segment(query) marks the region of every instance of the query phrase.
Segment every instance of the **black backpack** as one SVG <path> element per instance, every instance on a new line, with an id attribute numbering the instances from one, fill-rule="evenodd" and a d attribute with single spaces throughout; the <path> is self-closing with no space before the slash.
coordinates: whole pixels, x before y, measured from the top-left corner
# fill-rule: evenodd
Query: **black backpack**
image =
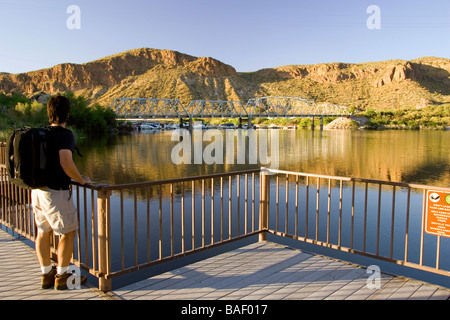
<path id="1" fill-rule="evenodd" d="M 7 172 L 11 182 L 23 188 L 32 189 L 44 187 L 47 185 L 46 177 L 47 165 L 47 148 L 48 134 L 51 128 L 34 128 L 24 127 L 26 128 L 15 129 L 10 135 L 7 140 L 6 149 L 8 157 L 6 163 Z"/>

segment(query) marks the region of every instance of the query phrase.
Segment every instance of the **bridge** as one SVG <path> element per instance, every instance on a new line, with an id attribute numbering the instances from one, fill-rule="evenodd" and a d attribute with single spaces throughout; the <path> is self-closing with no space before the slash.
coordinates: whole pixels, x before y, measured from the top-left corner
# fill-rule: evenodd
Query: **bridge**
<path id="1" fill-rule="evenodd" d="M 350 116 L 349 108 L 345 106 L 323 103 L 317 103 L 313 100 L 300 97 L 270 96 L 249 99 L 246 104 L 240 101 L 200 100 L 192 100 L 186 108 L 178 99 L 135 98 L 116 98 L 109 107 L 117 116 L 125 118 L 207 118 L 223 117 L 234 118 L 277 117 L 346 117 Z"/>

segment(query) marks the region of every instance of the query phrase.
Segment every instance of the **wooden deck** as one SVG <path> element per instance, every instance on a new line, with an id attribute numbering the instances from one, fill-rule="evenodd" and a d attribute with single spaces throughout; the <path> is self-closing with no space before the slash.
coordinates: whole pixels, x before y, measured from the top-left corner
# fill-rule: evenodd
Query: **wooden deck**
<path id="1" fill-rule="evenodd" d="M 38 260 L 36 255 L 34 249 L 15 237 L 0 229 L 0 300 L 101 300 L 109 298 L 93 286 L 89 284 L 81 286 L 80 290 L 71 290 L 57 291 L 52 289 L 44 290 L 40 288 L 41 274 Z"/>
<path id="2" fill-rule="evenodd" d="M 213 300 L 217 299 L 230 300 L 239 300 L 243 299 L 256 300 L 268 299 L 273 300 L 299 300 L 308 299 L 315 300 L 332 299 L 337 300 L 352 299 L 356 300 L 377 299 L 385 300 L 390 299 L 419 299 L 423 300 L 432 299 L 440 299 L 445 300 L 450 298 L 450 290 L 432 285 L 409 279 L 382 274 L 379 289 L 369 289 L 367 285 L 369 275 L 366 269 L 361 267 L 271 243 L 259 242 L 225 253 L 192 264 L 136 283 L 114 291 L 115 295 L 123 299 L 166 299 Z"/>
<path id="3" fill-rule="evenodd" d="M 380 289 L 370 289 L 367 285 L 369 275 L 364 268 L 354 265 L 270 243 L 256 243 L 197 262 L 135 283 L 106 294 L 100 292 L 92 285 L 83 286 L 80 290 L 57 291 L 40 289 L 40 269 L 34 250 L 0 229 L 0 300 L 16 300 L 20 299 L 33 300 L 41 299 L 50 300 L 58 299 L 81 300 L 121 299 L 126 300 L 217 300 L 239 300 L 248 299 L 257 300 L 270 299 L 274 300 L 331 299 L 339 300 L 350 299 L 363 300 L 367 299 L 394 300 L 418 299 L 422 300 L 433 299 L 449 300 L 450 290 L 445 288 L 409 279 L 382 274 Z"/>

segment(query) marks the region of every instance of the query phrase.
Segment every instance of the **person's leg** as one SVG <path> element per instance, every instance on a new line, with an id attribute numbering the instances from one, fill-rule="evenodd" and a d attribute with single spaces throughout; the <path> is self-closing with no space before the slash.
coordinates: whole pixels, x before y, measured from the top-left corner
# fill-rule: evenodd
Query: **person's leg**
<path id="1" fill-rule="evenodd" d="M 43 273 L 48 273 L 44 272 L 44 268 L 48 268 L 51 264 L 50 253 L 50 244 L 52 233 L 52 229 L 46 217 L 46 208 L 47 200 L 46 193 L 42 190 L 38 189 L 32 189 L 31 194 L 32 201 L 34 218 L 37 229 L 37 233 L 35 245 L 35 251 Z"/>
<path id="2" fill-rule="evenodd" d="M 76 233 L 76 231 L 72 231 L 65 234 L 61 235 L 60 241 L 58 245 L 58 249 L 57 253 L 58 257 L 58 268 L 63 268 L 65 271 L 60 273 L 64 273 L 69 265 L 73 254 L 74 248 L 74 240 Z"/>
<path id="3" fill-rule="evenodd" d="M 55 278 L 55 290 L 63 290 L 68 289 L 68 282 L 73 286 L 84 284 L 87 280 L 86 276 L 78 274 L 73 274 L 69 269 L 70 261 L 72 257 L 74 249 L 74 239 L 76 234 L 76 230 L 61 235 L 60 241 L 58 245 L 58 264 L 56 273 Z"/>
<path id="4" fill-rule="evenodd" d="M 44 232 L 38 231 L 36 239 L 35 248 L 36 254 L 41 267 L 42 276 L 41 277 L 41 289 L 48 289 L 54 286 L 55 277 L 56 273 L 56 268 L 52 266 L 50 255 L 51 255 L 50 250 L 50 244 L 52 232 Z"/>
<path id="5" fill-rule="evenodd" d="M 50 249 L 50 244 L 52 232 L 41 232 L 39 230 L 36 239 L 35 248 L 38 259 L 41 267 L 46 267 L 51 266 Z"/>

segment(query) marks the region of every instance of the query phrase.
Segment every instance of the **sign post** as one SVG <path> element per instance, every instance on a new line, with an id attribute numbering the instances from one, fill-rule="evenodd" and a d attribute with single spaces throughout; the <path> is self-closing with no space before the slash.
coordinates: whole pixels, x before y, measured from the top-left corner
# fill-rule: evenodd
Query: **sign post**
<path id="1" fill-rule="evenodd" d="M 425 232 L 429 234 L 437 235 L 446 237 L 450 237 L 450 192 L 439 191 L 433 190 L 427 190 L 426 197 L 426 207 Z"/>

